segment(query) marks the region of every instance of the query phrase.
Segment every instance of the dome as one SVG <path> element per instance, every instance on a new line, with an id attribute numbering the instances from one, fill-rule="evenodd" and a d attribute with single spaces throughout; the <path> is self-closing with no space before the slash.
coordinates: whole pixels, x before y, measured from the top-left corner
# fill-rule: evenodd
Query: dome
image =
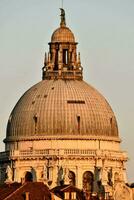
<path id="1" fill-rule="evenodd" d="M 7 129 L 7 134 L 6 141 L 15 140 L 21 140 L 21 138 L 24 138 L 40 136 L 62 138 L 83 138 L 87 137 L 88 139 L 93 138 L 93 139 L 98 138 L 102 139 L 106 138 L 111 140 L 118 139 L 118 132 L 117 123 L 114 114 L 105 98 L 95 89 L 84 81 L 72 80 L 67 81 L 58 79 L 60 80 L 44 80 L 38 83 L 29 89 L 20 99 L 13 110 L 9 118 Z"/>
<path id="2" fill-rule="evenodd" d="M 121 177 L 121 181 L 125 183 L 125 164 L 127 157 L 126 153 L 120 150 L 120 141 L 116 119 L 114 114 L 110 106 L 104 97 L 94 88 L 83 80 L 83 66 L 81 63 L 80 52 L 77 52 L 77 45 L 73 34 L 70 29 L 66 27 L 65 12 L 63 8 L 60 8 L 61 12 L 61 18 L 60 27 L 53 33 L 49 47 L 49 51 L 45 53 L 44 60 L 44 64 L 42 68 L 42 80 L 24 93 L 15 106 L 9 117 L 6 134 L 5 143 L 5 151 L 0 153 L 0 168 L 3 169 L 3 173 L 0 177 L 0 182 L 21 182 L 24 178 L 27 171 L 33 175 L 35 181 L 45 182 L 51 189 L 57 186 L 73 184 L 82 191 L 89 191 L 89 185 L 85 181 L 85 175 L 94 177 L 94 180 L 90 181 L 90 186 L 101 179 L 101 185 L 105 187 L 108 193 L 111 191 L 109 175 L 115 177 L 115 172 Z M 116 186 L 113 181 L 113 188 Z M 73 174 L 73 178 L 68 175 Z M 11 176 L 11 171 L 13 176 Z"/>
<path id="3" fill-rule="evenodd" d="M 62 27 L 60 27 L 54 31 L 52 35 L 51 40 L 52 43 L 61 42 L 67 42 L 74 43 L 75 42 L 75 38 L 73 33 L 72 32 L 68 27 L 64 26 Z"/>

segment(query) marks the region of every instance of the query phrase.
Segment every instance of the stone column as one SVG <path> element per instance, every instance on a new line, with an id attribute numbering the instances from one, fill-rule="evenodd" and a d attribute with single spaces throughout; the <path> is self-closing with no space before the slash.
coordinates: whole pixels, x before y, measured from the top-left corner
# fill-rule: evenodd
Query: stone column
<path id="1" fill-rule="evenodd" d="M 71 62 L 74 67 L 75 63 L 75 51 L 73 49 L 72 54 L 72 61 Z"/>
<path id="2" fill-rule="evenodd" d="M 107 168 L 103 167 L 102 170 L 102 183 L 103 185 L 107 185 L 108 177 L 108 173 Z"/>
<path id="3" fill-rule="evenodd" d="M 77 178 L 76 183 L 76 187 L 79 187 L 77 188 L 82 189 L 82 182 L 83 176 L 83 172 L 80 166 L 78 166 L 76 172 L 76 180 Z"/>
<path id="4" fill-rule="evenodd" d="M 123 174 L 124 182 L 127 183 L 127 179 L 126 168 L 123 168 Z"/>
<path id="5" fill-rule="evenodd" d="M 42 171 L 43 173 L 43 168 L 41 167 L 37 167 L 36 170 L 36 175 L 37 181 L 40 181 L 43 177 Z M 42 175 L 42 176 L 41 178 L 41 173 Z"/>
<path id="6" fill-rule="evenodd" d="M 63 51 L 62 50 L 62 46 L 60 45 L 58 53 L 58 70 L 61 70 L 62 68 L 62 64 L 63 62 L 62 57 Z"/>
<path id="7" fill-rule="evenodd" d="M 69 65 L 72 65 L 72 47 L 73 46 L 69 45 Z"/>
<path id="8" fill-rule="evenodd" d="M 52 68 L 54 68 L 55 60 L 56 55 L 56 51 L 53 47 L 52 52 Z"/>

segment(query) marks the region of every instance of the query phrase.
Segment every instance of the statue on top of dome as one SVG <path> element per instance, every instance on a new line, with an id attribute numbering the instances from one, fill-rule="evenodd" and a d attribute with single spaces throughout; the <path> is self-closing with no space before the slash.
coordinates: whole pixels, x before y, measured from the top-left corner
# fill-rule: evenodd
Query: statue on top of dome
<path id="1" fill-rule="evenodd" d="M 61 12 L 61 16 L 60 14 L 61 18 L 61 21 L 60 26 L 63 26 L 61 27 L 66 26 L 65 14 L 65 10 L 62 8 L 60 8 Z"/>

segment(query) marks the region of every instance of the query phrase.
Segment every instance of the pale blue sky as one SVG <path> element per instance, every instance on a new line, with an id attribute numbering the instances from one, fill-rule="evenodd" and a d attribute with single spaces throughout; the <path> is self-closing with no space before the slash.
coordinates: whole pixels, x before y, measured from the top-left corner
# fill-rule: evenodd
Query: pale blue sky
<path id="1" fill-rule="evenodd" d="M 78 49 L 81 53 L 81 58 L 84 71 L 84 79 L 96 88 L 106 97 L 113 109 L 117 118 L 120 132 L 120 136 L 122 139 L 122 149 L 127 150 L 130 159 L 128 163 L 127 169 L 129 181 L 134 181 L 134 119 L 134 94 L 133 90 L 134 82 L 134 0 L 64 0 L 64 7 L 66 11 L 66 18 L 67 24 L 73 31 L 79 44 Z M 52 32 L 59 26 L 59 16 L 60 14 L 59 7 L 61 7 L 61 0 L 0 0 L 0 67 L 1 71 L 0 76 L 0 89 L 1 93 L 0 100 L 0 149 L 3 150 L 4 148 L 2 141 L 5 137 L 6 133 L 6 124 L 11 111 L 22 94 L 31 86 L 41 80 L 41 69 L 43 65 L 43 60 L 44 52 L 49 50 L 47 44 L 50 40 Z"/>

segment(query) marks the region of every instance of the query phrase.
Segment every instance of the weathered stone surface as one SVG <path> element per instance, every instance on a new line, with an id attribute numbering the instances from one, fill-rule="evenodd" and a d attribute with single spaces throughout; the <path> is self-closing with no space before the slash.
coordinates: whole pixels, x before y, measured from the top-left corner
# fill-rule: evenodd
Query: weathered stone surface
<path id="1" fill-rule="evenodd" d="M 127 187 L 125 183 L 117 183 L 115 187 L 114 196 L 114 200 L 133 200 L 132 191 L 129 187 Z"/>

